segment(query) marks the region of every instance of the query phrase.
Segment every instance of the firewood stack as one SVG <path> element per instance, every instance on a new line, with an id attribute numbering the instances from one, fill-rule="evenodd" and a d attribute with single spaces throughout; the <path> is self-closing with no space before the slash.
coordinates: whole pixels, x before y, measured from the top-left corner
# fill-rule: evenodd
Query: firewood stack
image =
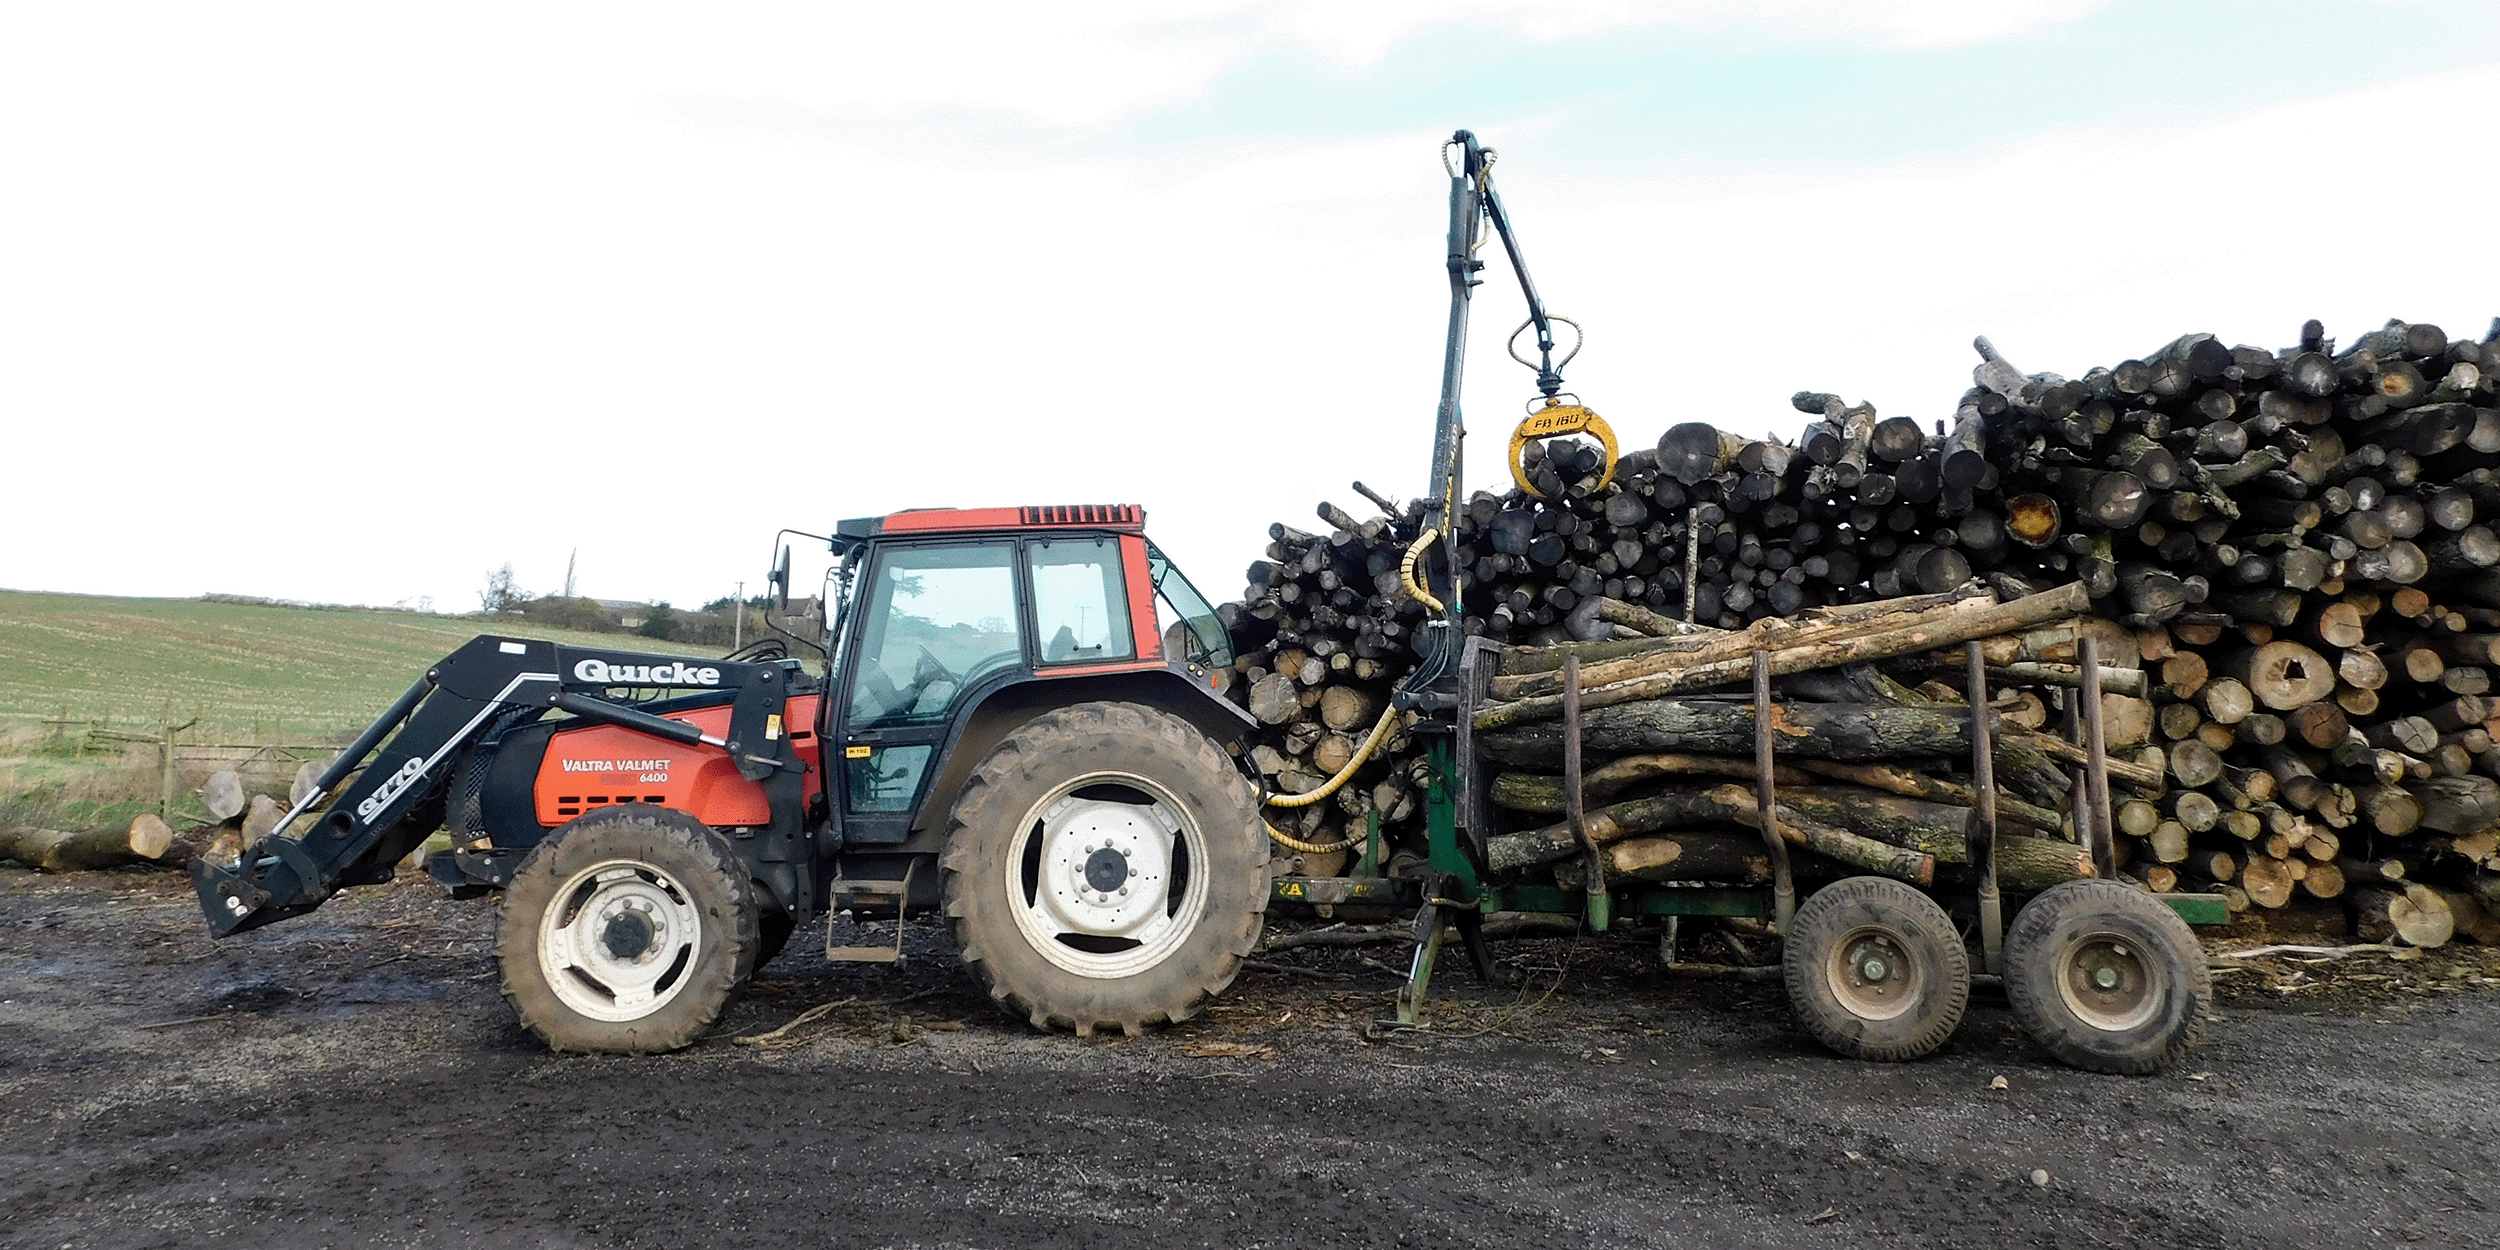
<path id="1" fill-rule="evenodd" d="M 1504 665 L 1552 663 L 1558 645 L 1639 646 L 1622 640 L 1742 628 L 1816 608 L 1986 588 L 2008 601 L 2074 583 L 2089 597 L 2104 664 L 2122 669 L 2105 701 L 2112 755 L 2122 762 L 2116 813 L 2125 872 L 2157 890 L 2212 890 L 2240 908 L 2342 898 L 2355 909 L 2360 930 L 2427 944 L 2448 930 L 2500 938 L 2500 700 L 2490 679 L 2500 660 L 2500 321 L 2483 341 L 2452 341 L 2435 326 L 2392 323 L 2339 350 L 2312 321 L 2296 347 L 2276 353 L 2189 334 L 2147 356 L 2073 379 L 2020 372 L 1983 338 L 1974 386 L 1933 429 L 1822 393 L 1795 396 L 1812 420 L 1793 443 L 1742 438 L 1699 423 L 1674 426 L 1599 487 L 1593 449 L 1566 442 L 1531 448 L 1527 473 L 1541 493 L 1476 494 L 1456 519 L 1469 629 L 1529 651 Z M 1351 759 L 1413 657 L 1422 608 L 1399 591 L 1398 568 L 1421 514 L 1364 491 L 1382 513 L 1365 520 L 1323 504 L 1316 532 L 1277 525 L 1243 602 L 1225 609 L 1240 651 L 1238 692 L 1269 730 L 1253 755 L 1277 792 L 1308 791 Z M 1377 810 L 1396 837 L 1419 838 L 1419 771 L 1411 747 L 1395 735 L 1331 801 L 1279 814 L 1279 827 L 1310 845 L 1342 842 Z M 1987 640 L 2006 724 L 2038 728 L 2070 700 L 2068 680 L 2023 669 L 2074 662 L 2072 632 L 2041 628 Z M 1958 686 L 1958 653 L 1890 657 L 1885 674 L 1849 670 L 1915 700 Z M 1343 852 L 1305 853 L 1303 871 L 1336 871 Z M 1592 741 L 1592 778 L 1608 767 L 1616 751 Z"/>

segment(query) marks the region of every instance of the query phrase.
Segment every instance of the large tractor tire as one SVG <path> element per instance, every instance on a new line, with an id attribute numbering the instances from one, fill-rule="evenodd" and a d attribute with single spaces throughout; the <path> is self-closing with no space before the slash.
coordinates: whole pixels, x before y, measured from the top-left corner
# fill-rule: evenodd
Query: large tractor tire
<path id="1" fill-rule="evenodd" d="M 695 1041 L 715 1023 L 736 989 L 751 975 L 758 950 L 757 909 L 747 869 L 717 834 L 689 815 L 660 806 L 629 805 L 593 811 L 558 829 L 531 852 L 504 893 L 498 945 L 505 995 L 526 1028 L 557 1051 L 643 1053 L 676 1050 Z"/>
<path id="2" fill-rule="evenodd" d="M 2064 1064 L 2088 1070 L 2116 1074 L 2150 1074 L 2171 1067 L 2199 1042 L 2213 999 L 2211 975 L 2202 946 L 2191 928 L 2169 907 L 2129 883 L 2100 878 L 2061 882 L 2023 907 L 2004 939 L 2004 984 L 2016 1020 L 2035 1042 Z"/>
<path id="3" fill-rule="evenodd" d="M 753 970 L 758 971 L 781 953 L 796 930 L 796 921 L 790 912 L 772 904 L 761 902 L 762 891 L 759 887 L 758 930 L 758 949 L 753 962 Z"/>
<path id="4" fill-rule="evenodd" d="M 1968 955 L 1950 918 L 1934 900 L 1909 885 L 1888 878 L 1863 876 L 1842 880 L 1815 893 L 1794 913 L 1785 938 L 1783 976 L 1790 1001 L 1802 1026 L 1826 1047 L 1848 1057 L 1888 1062 L 1918 1059 L 1942 1047 L 1965 1016 L 1970 990 Z"/>
<path id="5" fill-rule="evenodd" d="M 1252 788 L 1217 746 L 1189 724 L 1153 708 L 1123 703 L 1087 703 L 1043 714 L 1012 733 L 970 775 L 949 817 L 944 855 L 945 903 L 963 959 L 1002 1007 L 1043 1029 L 1140 1031 L 1148 1026 L 1187 1019 L 1230 984 L 1259 937 L 1268 895 L 1264 830 Z"/>

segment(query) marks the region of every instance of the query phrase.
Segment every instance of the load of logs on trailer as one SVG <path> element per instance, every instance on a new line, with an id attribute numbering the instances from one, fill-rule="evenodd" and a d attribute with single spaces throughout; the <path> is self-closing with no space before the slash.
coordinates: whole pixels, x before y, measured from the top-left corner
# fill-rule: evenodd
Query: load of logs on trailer
<path id="1" fill-rule="evenodd" d="M 1589 870 L 1561 822 L 1560 669 L 1576 661 L 1583 701 L 1587 824 L 1610 873 L 1657 880 L 1755 882 L 1766 872 L 1753 804 L 1751 655 L 1769 651 L 1779 696 L 1778 819 L 1802 874 L 1877 871 L 1914 880 L 1959 870 L 1972 791 L 1961 643 L 1981 639 L 1996 718 L 2001 876 L 2017 890 L 2094 872 L 2074 835 L 2061 722 L 2077 699 L 2081 637 L 2099 651 L 2120 873 L 2158 892 L 2215 892 L 2235 913 L 2337 899 L 2364 940 L 2500 942 L 2500 382 L 2500 320 L 2480 343 L 2395 321 L 2338 349 L 2312 321 L 2287 351 L 2228 346 L 2203 333 L 2076 379 L 2022 372 L 1981 338 L 1974 387 L 1933 427 L 1824 393 L 1794 396 L 1809 421 L 1793 443 L 1682 423 L 1624 459 L 1601 487 L 1596 449 L 1560 439 L 1526 448 L 1531 492 L 1477 493 L 1458 508 L 1456 543 L 1468 629 L 1505 645 L 1475 741 L 1495 772 L 1493 866 L 1580 884 Z M 1324 502 L 1313 530 L 1277 523 L 1243 600 L 1222 609 L 1239 651 L 1232 692 L 1264 726 L 1250 756 L 1273 794 L 1308 793 L 1350 764 L 1409 669 L 1424 608 L 1400 589 L 1400 563 L 1423 513 L 1354 484 L 1381 512 L 1366 519 Z M 1396 872 L 1421 844 L 1423 755 L 1394 722 L 1379 749 L 1327 803 L 1268 809 L 1301 874 Z"/>

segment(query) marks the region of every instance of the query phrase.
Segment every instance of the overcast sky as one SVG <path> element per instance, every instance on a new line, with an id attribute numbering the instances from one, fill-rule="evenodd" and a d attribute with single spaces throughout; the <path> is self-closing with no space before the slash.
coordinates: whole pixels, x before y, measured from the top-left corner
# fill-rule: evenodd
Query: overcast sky
<path id="1" fill-rule="evenodd" d="M 1444 319 L 1442 138 L 1465 126 L 1502 152 L 1496 172 L 1542 294 L 1590 335 L 1567 380 L 1634 447 L 1685 419 L 1793 435 L 1796 389 L 1834 390 L 1891 414 L 1948 416 L 1984 332 L 2021 368 L 2079 374 L 2196 330 L 2279 348 L 2312 316 L 2346 340 L 2395 316 L 2481 337 L 2500 308 L 2500 3 L 1745 0 L 705 5 L 485 5 L 16 3 L 0 18 L 0 393 L 12 538 L 0 551 L 0 587 L 182 597 L 209 592 L 474 610 L 486 572 L 509 560 L 527 590 L 557 590 L 575 548 L 582 594 L 695 603 L 759 584 L 774 532 L 911 507 L 1126 501 L 1211 596 L 1232 597 L 1271 520 L 1302 521 L 1356 478 L 1403 499 L 1424 487 Z M 1499 265 L 1481 294 L 1469 389 L 1472 484 L 1490 486 L 1532 380 L 1500 350 L 1522 307 Z"/>

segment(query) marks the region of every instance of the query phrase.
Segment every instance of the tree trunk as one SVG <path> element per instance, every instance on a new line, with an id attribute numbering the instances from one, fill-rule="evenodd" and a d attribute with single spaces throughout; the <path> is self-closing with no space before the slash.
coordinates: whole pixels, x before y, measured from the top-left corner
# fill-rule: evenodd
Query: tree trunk
<path id="1" fill-rule="evenodd" d="M 224 822 L 241 814 L 249 798 L 239 774 L 229 770 L 220 770 L 210 774 L 196 793 L 213 822 Z"/>
<path id="2" fill-rule="evenodd" d="M 152 816 L 146 816 L 125 827 L 76 832 L 30 828 L 0 830 L 0 856 L 46 872 L 59 873 L 112 867 L 129 863 L 151 861 L 172 847 L 171 829 Z"/>
<path id="3" fill-rule="evenodd" d="M 2287 711 L 2325 699 L 2334 691 L 2335 669 L 2315 651 L 2296 642 L 2278 639 L 2255 649 L 2234 655 L 2225 661 L 2224 671 L 2239 680 L 2261 704 L 2276 711 Z"/>
<path id="4" fill-rule="evenodd" d="M 1670 836 L 1642 836 L 1611 845 L 1604 856 L 1609 873 L 1647 880 L 1757 884 L 1771 880 L 1770 858 L 1759 835 L 1697 832 Z"/>
<path id="5" fill-rule="evenodd" d="M 1384 705 L 1380 696 L 1360 688 L 1347 685 L 1330 685 L 1322 694 L 1319 705 L 1320 720 L 1331 729 L 1346 732 L 1369 730 Z"/>
<path id="6" fill-rule="evenodd" d="M 1913 756 L 1968 754 L 1970 717 L 1965 713 L 1880 705 L 1787 703 L 1774 705 L 1772 731 L 1776 751 L 1808 758 L 1876 760 Z M 1583 716 L 1583 741 L 1589 749 L 1614 753 L 1668 752 L 1731 755 L 1753 752 L 1755 728 L 1752 706 L 1708 701 L 1652 700 L 1596 709 Z M 1558 768 L 1562 757 L 1562 727 L 1554 722 L 1537 722 L 1483 734 L 1477 739 L 1486 758 L 1505 763 Z"/>
<path id="7" fill-rule="evenodd" d="M 2393 888 L 2372 887 L 2353 890 L 2350 894 L 2355 915 L 2355 935 L 2365 942 L 2387 942 L 2395 939 L 2416 947 L 2433 948 L 2445 945 L 2454 934 L 2454 916 L 2438 892 L 2417 882 Z"/>
<path id="8" fill-rule="evenodd" d="M 2467 835 L 2489 830 L 2500 823 L 2500 784 L 2483 776 L 2437 777 L 2418 782 L 2410 787 L 2411 796 L 2419 803 L 2419 827 L 2455 835 Z"/>
<path id="9" fill-rule="evenodd" d="M 2089 603 L 2080 584 L 2072 584 L 2001 605 L 1972 600 L 1889 622 L 1879 616 L 1829 627 L 1793 626 L 1770 618 L 1732 639 L 1713 639 L 1690 653 L 1648 657 L 1596 666 L 1583 672 L 1583 708 L 1600 708 L 1738 681 L 1750 676 L 1753 651 L 1769 650 L 1774 676 L 1932 650 L 2031 626 L 2082 612 Z M 1478 712 L 1475 727 L 1486 730 L 1561 713 L 1561 697 L 1543 690 L 1559 688 L 1559 679 L 1539 676 L 1495 679 L 1496 696 L 1516 699 Z M 1507 696 L 1500 688 L 1511 681 Z"/>

